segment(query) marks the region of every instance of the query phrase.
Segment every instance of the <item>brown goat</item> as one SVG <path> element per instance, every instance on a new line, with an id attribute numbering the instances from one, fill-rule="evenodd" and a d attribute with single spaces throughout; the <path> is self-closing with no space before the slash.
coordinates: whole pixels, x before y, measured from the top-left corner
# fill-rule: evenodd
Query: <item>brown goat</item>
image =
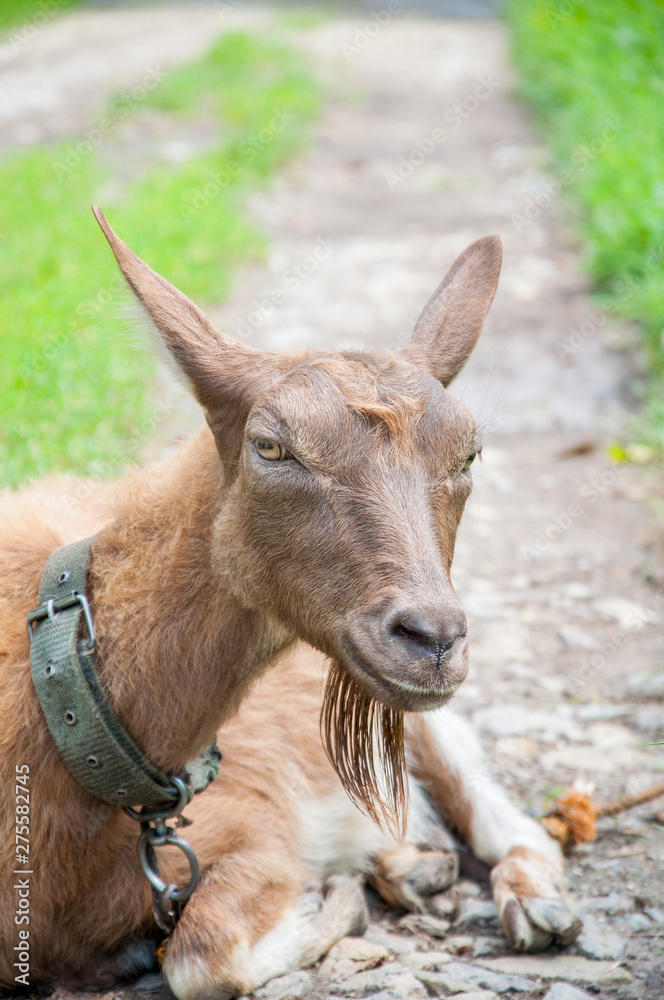
<path id="1" fill-rule="evenodd" d="M 425 308 L 409 345 L 396 356 L 354 352 L 269 355 L 235 343 L 217 331 L 199 309 L 133 254 L 97 215 L 121 269 L 205 411 L 208 427 L 164 464 L 114 484 L 96 483 L 87 502 L 71 507 L 72 480 L 51 480 L 0 499 L 0 621 L 0 803 L 0 984 L 15 987 L 18 934 L 30 955 L 30 983 L 105 987 L 150 965 L 145 939 L 154 933 L 150 891 L 137 866 L 135 822 L 121 810 L 94 798 L 70 776 L 50 737 L 31 679 L 25 615 L 38 604 L 38 586 L 47 557 L 57 547 L 95 533 L 87 588 L 97 631 L 98 668 L 104 691 L 123 725 L 146 756 L 166 773 L 177 773 L 218 731 L 224 759 L 221 777 L 186 809 L 195 822 L 188 834 L 204 874 L 165 950 L 164 973 L 180 1000 L 246 993 L 272 977 L 313 962 L 344 934 L 363 931 L 365 908 L 358 878 L 322 885 L 327 876 L 366 873 L 390 903 L 426 911 L 428 896 L 449 884 L 457 870 L 442 820 L 493 869 L 494 894 L 505 929 L 517 948 L 534 950 L 574 938 L 579 926 L 565 901 L 559 848 L 535 822 L 520 814 L 482 774 L 477 744 L 461 720 L 449 711 L 405 716 L 406 774 L 403 715 L 444 706 L 464 679 L 467 668 L 466 621 L 449 578 L 457 527 L 471 488 L 470 463 L 481 445 L 472 417 L 445 389 L 474 348 L 497 284 L 502 250 L 497 236 L 476 241 L 459 257 Z M 29 925 L 16 923 L 15 772 L 29 767 L 31 810 Z M 165 851 L 166 881 L 182 879 L 178 858 Z M 318 736 L 322 684 L 325 688 L 322 722 L 330 763 Z M 386 829 L 406 828 L 405 843 Z M 386 821 L 381 830 L 366 814 Z"/>

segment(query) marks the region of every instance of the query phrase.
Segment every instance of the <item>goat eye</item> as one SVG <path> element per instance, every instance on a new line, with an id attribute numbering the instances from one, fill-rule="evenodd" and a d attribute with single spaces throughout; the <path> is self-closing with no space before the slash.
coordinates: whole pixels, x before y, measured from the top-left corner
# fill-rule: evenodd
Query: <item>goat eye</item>
<path id="1" fill-rule="evenodd" d="M 271 461 L 281 460 L 287 456 L 286 450 L 279 443 L 272 441 L 259 439 L 255 441 L 255 447 L 259 454 L 262 458 Z"/>
<path id="2" fill-rule="evenodd" d="M 462 471 L 465 472 L 469 471 L 470 467 L 473 463 L 476 457 L 476 453 L 471 453 L 467 458 L 462 468 Z"/>

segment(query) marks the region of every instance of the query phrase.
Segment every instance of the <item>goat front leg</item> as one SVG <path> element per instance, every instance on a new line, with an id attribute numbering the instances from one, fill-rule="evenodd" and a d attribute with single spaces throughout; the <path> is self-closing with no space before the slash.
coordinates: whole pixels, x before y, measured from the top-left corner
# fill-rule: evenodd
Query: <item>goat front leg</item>
<path id="1" fill-rule="evenodd" d="M 163 972 L 177 1000 L 227 1000 L 234 996 L 250 993 L 270 979 L 313 964 L 341 938 L 349 934 L 363 934 L 367 925 L 367 909 L 360 878 L 337 879 L 335 883 L 308 890 L 297 857 L 266 853 L 262 842 L 260 853 L 249 846 L 239 854 L 228 854 L 206 871 L 197 890 L 188 904 L 165 952 Z"/>
<path id="2" fill-rule="evenodd" d="M 478 740 L 470 726 L 449 708 L 421 716 L 410 716 L 408 722 L 408 744 L 411 760 L 410 773 L 423 784 L 447 825 L 467 844 L 479 859 L 492 867 L 491 878 L 495 903 L 506 935 L 518 951 L 538 951 L 548 947 L 554 940 L 567 944 L 576 939 L 582 923 L 575 915 L 566 894 L 563 859 L 559 846 L 535 820 L 523 814 L 511 803 L 506 794 L 488 775 Z"/>

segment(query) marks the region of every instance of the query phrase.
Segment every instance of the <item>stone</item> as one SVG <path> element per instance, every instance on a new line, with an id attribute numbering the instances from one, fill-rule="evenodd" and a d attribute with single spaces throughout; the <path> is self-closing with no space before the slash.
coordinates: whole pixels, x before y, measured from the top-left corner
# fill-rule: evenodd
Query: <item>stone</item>
<path id="1" fill-rule="evenodd" d="M 391 990 L 383 990 L 371 993 L 371 1000 L 405 1000 L 404 995 L 395 990 L 389 989 Z M 340 997 L 333 996 L 328 998 L 328 1000 L 341 1000 Z"/>
<path id="2" fill-rule="evenodd" d="M 637 630 L 641 628 L 644 621 L 654 621 L 657 617 L 645 612 L 638 602 L 617 596 L 610 596 L 596 599 L 591 602 L 591 608 L 604 619 L 617 622 L 623 630 Z"/>
<path id="3" fill-rule="evenodd" d="M 328 953 L 328 958 L 343 958 L 358 962 L 373 961 L 377 963 L 389 958 L 389 951 L 384 945 L 362 938 L 348 936 L 341 939 Z"/>
<path id="4" fill-rule="evenodd" d="M 587 913 L 602 912 L 611 915 L 619 915 L 627 913 L 632 910 L 633 904 L 631 899 L 616 892 L 613 892 L 605 896 L 594 897 L 580 901 L 577 905 L 577 910 L 580 916 Z"/>
<path id="5" fill-rule="evenodd" d="M 404 994 L 392 989 L 389 989 L 371 993 L 371 1000 L 405 1000 Z M 331 997 L 327 1000 L 340 1000 L 340 998 L 335 997 Z"/>
<path id="6" fill-rule="evenodd" d="M 646 673 L 640 673 L 632 677 L 627 683 L 627 689 L 631 692 L 651 698 L 664 698 L 664 671 L 653 671 Z"/>
<path id="7" fill-rule="evenodd" d="M 417 978 L 425 984 L 430 995 L 445 997 L 451 994 L 466 994 L 469 985 L 464 981 L 455 979 L 443 973 L 425 970 L 422 970 L 417 973 Z"/>
<path id="8" fill-rule="evenodd" d="M 553 985 L 544 997 L 544 1000 L 593 1000 L 590 994 L 568 983 L 560 982 Z"/>
<path id="9" fill-rule="evenodd" d="M 462 994 L 459 998 L 459 1000 L 496 1000 L 498 995 L 494 992 L 490 990 L 472 990 L 469 992 L 462 992 Z"/>
<path id="10" fill-rule="evenodd" d="M 659 927 L 664 927 L 664 910 L 658 907 L 644 907 L 644 913 Z"/>
<path id="11" fill-rule="evenodd" d="M 385 965 L 378 969 L 358 973 L 344 980 L 340 984 L 344 993 L 363 993 L 369 990 L 372 994 L 378 991 L 395 991 L 401 994 L 409 1000 L 426 1000 L 428 995 L 426 989 L 415 975 L 407 968 L 399 963 L 393 962 Z"/>
<path id="12" fill-rule="evenodd" d="M 575 711 L 576 717 L 580 720 L 588 722 L 610 720 L 623 717 L 631 714 L 631 707 L 627 705 L 618 705 L 607 703 L 592 702 L 587 704 L 579 706 Z"/>
<path id="13" fill-rule="evenodd" d="M 573 625 L 564 625 L 558 630 L 558 634 L 565 646 L 571 649 L 583 649 L 592 651 L 598 648 L 598 642 L 588 631 Z"/>
<path id="14" fill-rule="evenodd" d="M 313 983 L 311 976 L 306 971 L 300 971 L 273 979 L 263 986 L 255 991 L 255 997 L 259 1000 L 298 1000 L 312 991 Z"/>
<path id="15" fill-rule="evenodd" d="M 503 951 L 509 945 L 505 937 L 491 936 L 479 936 L 474 939 L 474 944 L 473 951 L 476 956 L 490 956 L 498 954 Z"/>
<path id="16" fill-rule="evenodd" d="M 582 955 L 592 959 L 619 959 L 626 953 L 627 941 L 607 927 L 603 925 L 591 914 L 586 914 L 583 921 L 583 925 L 576 943 L 577 949 Z"/>
<path id="17" fill-rule="evenodd" d="M 416 974 L 422 970 L 430 970 L 439 971 L 453 959 L 448 952 L 415 952 L 402 957 L 403 964 Z"/>
<path id="18" fill-rule="evenodd" d="M 636 715 L 636 724 L 638 729 L 645 732 L 652 732 L 659 731 L 664 729 L 664 705 L 647 705 L 639 708 Z"/>
<path id="19" fill-rule="evenodd" d="M 431 937 L 444 938 L 451 925 L 449 921 L 427 914 L 414 914 L 408 914 L 401 918 L 398 923 L 399 927 L 408 931 L 414 934 L 425 934 Z"/>
<path id="20" fill-rule="evenodd" d="M 455 926 L 466 926 L 489 921 L 497 921 L 498 917 L 497 911 L 494 902 L 470 899 L 466 899 L 461 902 L 458 914 L 454 922 Z"/>
<path id="21" fill-rule="evenodd" d="M 455 887 L 444 892 L 435 894 L 427 898 L 426 904 L 432 914 L 439 917 L 448 917 L 454 915 L 458 909 L 459 905 L 459 893 Z"/>
<path id="22" fill-rule="evenodd" d="M 417 946 L 416 942 L 411 936 L 394 934 L 383 930 L 378 926 L 374 925 L 370 925 L 364 936 L 364 940 L 370 941 L 384 946 L 390 952 L 397 955 L 400 955 L 415 951 Z"/>
<path id="23" fill-rule="evenodd" d="M 532 980 L 517 974 L 507 974 L 494 971 L 480 965 L 468 965 L 457 962 L 452 962 L 446 968 L 444 976 L 452 981 L 456 980 L 487 988 L 498 993 L 503 993 L 508 991 L 525 992 L 537 989 L 537 983 Z"/>
<path id="24" fill-rule="evenodd" d="M 558 717 L 552 713 L 536 712 L 522 704 L 501 703 L 475 712 L 473 716 L 473 722 L 479 729 L 497 736 L 521 736 L 533 732 L 551 732 L 564 735 L 569 731 L 569 720 Z"/>
<path id="25" fill-rule="evenodd" d="M 652 921 L 643 912 L 638 912 L 627 915 L 626 922 L 632 932 L 637 933 L 641 931 L 653 931 L 654 929 Z"/>
<path id="26" fill-rule="evenodd" d="M 456 954 L 465 954 L 472 953 L 474 948 L 474 943 L 476 938 L 470 935 L 451 935 L 445 939 L 442 945 L 446 950 Z"/>
<path id="27" fill-rule="evenodd" d="M 645 985 L 648 990 L 657 991 L 661 996 L 664 991 L 664 972 L 660 969 L 652 969 L 648 974 L 645 981 Z"/>
<path id="28" fill-rule="evenodd" d="M 477 958 L 476 961 L 487 968 L 501 973 L 537 977 L 544 979 L 561 979 L 571 982 L 608 985 L 616 983 L 630 983 L 633 976 L 625 969 L 620 967 L 618 962 L 607 960 L 591 960 L 586 957 L 564 954 L 548 955 L 513 955 L 496 958 Z"/>
<path id="29" fill-rule="evenodd" d="M 455 885 L 454 888 L 459 897 L 477 897 L 481 895 L 481 888 L 477 883 L 467 879 L 459 879 Z"/>

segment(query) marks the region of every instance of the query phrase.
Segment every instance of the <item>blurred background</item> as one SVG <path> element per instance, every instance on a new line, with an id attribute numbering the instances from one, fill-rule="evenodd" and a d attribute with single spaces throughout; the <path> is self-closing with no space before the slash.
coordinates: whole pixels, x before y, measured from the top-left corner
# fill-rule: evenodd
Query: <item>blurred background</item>
<path id="1" fill-rule="evenodd" d="M 475 354 L 453 386 L 484 429 L 485 449 L 458 542 L 453 578 L 471 626 L 471 673 L 457 700 L 481 732 L 493 766 L 521 804 L 539 816 L 561 790 L 579 778 L 595 787 L 599 802 L 637 793 L 662 780 L 664 719 L 662 536 L 664 427 L 664 12 L 661 0 L 391 0 L 301 5 L 233 0 L 151 3 L 50 0 L 0 0 L 0 486 L 13 488 L 51 471 L 115 478 L 135 464 L 158 461 L 201 426 L 202 413 L 157 361 L 125 313 L 123 286 L 89 206 L 98 202 L 121 237 L 147 262 L 202 306 L 228 334 L 262 348 L 366 346 L 393 351 L 406 342 L 419 311 L 457 254 L 480 235 L 500 232 L 506 253 L 499 291 Z M 593 965 L 566 965 L 560 952 L 544 957 L 534 989 L 501 984 L 539 998 L 550 981 L 573 981 L 603 998 L 664 996 L 661 893 L 664 823 L 662 800 L 599 822 L 600 839 L 573 854 L 568 869 L 586 926 L 572 951 Z M 507 952 L 484 889 L 484 903 L 451 938 L 464 961 Z M 90 487 L 72 483 L 71 503 L 83 502 Z"/>
<path id="2" fill-rule="evenodd" d="M 573 264 L 595 294 L 590 316 L 552 315 L 548 306 L 540 318 L 555 339 L 546 358 L 531 334 L 517 352 L 513 341 L 487 357 L 483 372 L 491 370 L 498 354 L 530 385 L 496 387 L 487 400 L 489 411 L 534 409 L 533 392 L 558 396 L 555 424 L 575 424 L 569 412 L 592 409 L 594 398 L 628 390 L 628 408 L 639 415 L 615 430 L 615 457 L 649 462 L 662 456 L 664 283 L 664 10 L 657 0 L 386 0 L 385 4 L 255 5 L 252 0 L 210 0 L 190 3 L 0 0 L 0 331 L 4 365 L 0 374 L 0 484 L 11 486 L 52 469 L 95 473 L 100 454 L 113 451 L 113 472 L 143 456 L 159 378 L 151 359 L 116 317 L 117 287 L 109 256 L 89 213 L 89 204 L 98 200 L 115 226 L 158 269 L 211 310 L 223 303 L 232 288 L 252 288 L 235 276 L 252 261 L 280 270 L 270 255 L 304 251 L 291 238 L 306 231 L 306 200 L 327 201 L 309 234 L 321 226 L 348 246 L 352 228 L 383 238 L 392 220 L 395 243 L 418 230 L 433 235 L 418 258 L 383 261 L 380 268 L 394 267 L 396 283 L 423 280 L 397 302 L 345 299 L 342 290 L 357 272 L 378 262 L 358 244 L 350 262 L 344 252 L 286 297 L 244 334 L 264 343 L 270 326 L 279 327 L 273 346 L 286 346 L 300 337 L 390 343 L 405 331 L 459 241 L 451 234 L 461 223 L 469 238 L 494 227 L 515 244 L 511 260 L 521 285 L 526 316 L 539 292 L 548 293 L 559 278 L 548 274 L 537 236 L 554 218 L 564 238 L 560 253 L 573 253 Z M 289 182 L 301 196 L 289 219 L 263 219 L 261 195 Z M 304 301 L 321 292 L 322 271 L 338 284 L 318 312 Z M 598 362 L 597 344 L 624 348 L 623 355 Z M 564 394 L 557 391 L 561 370 L 571 377 Z M 634 325 L 616 332 L 615 319 L 629 319 Z M 286 114 L 280 128 L 269 128 L 274 115 Z M 590 413 L 576 413 L 577 427 Z"/>

